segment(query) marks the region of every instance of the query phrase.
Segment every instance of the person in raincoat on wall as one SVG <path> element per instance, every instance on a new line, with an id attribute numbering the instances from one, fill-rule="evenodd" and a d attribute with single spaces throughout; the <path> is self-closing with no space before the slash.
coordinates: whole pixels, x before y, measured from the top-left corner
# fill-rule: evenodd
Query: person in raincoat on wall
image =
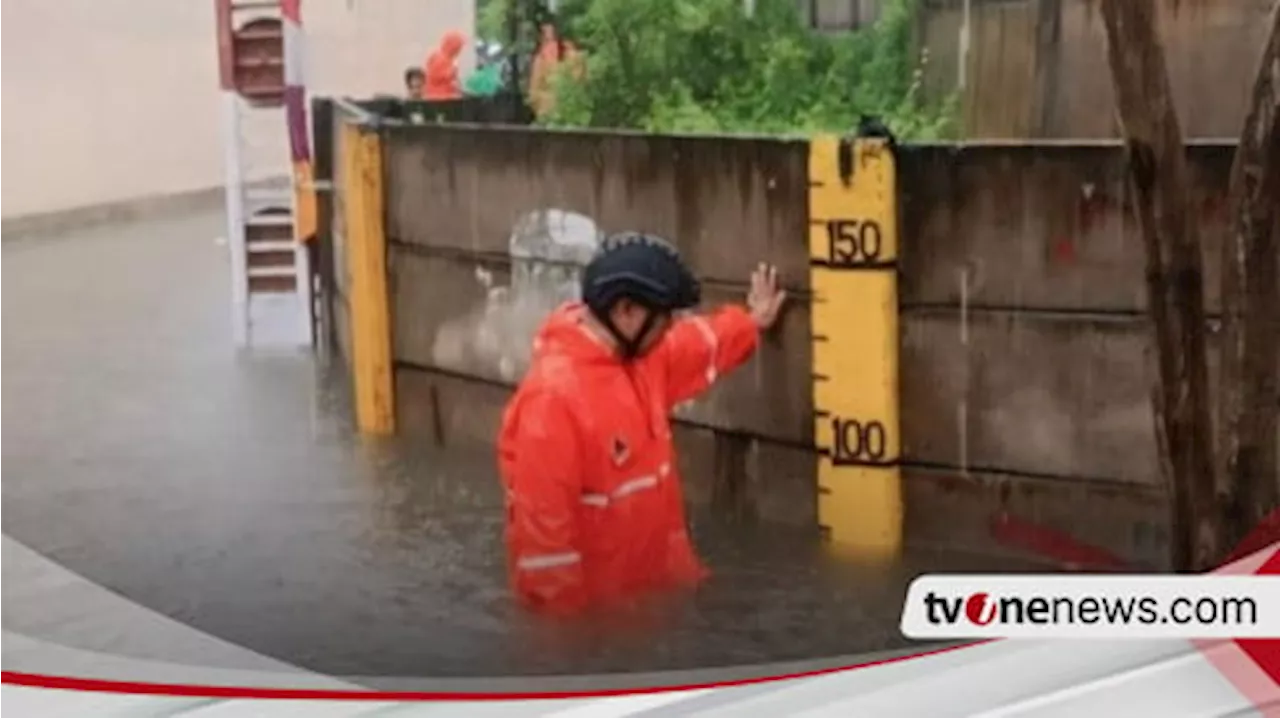
<path id="1" fill-rule="evenodd" d="M 442 38 L 439 45 L 428 57 L 424 66 L 425 84 L 423 91 L 423 100 L 446 100 L 459 98 L 461 93 L 457 63 L 465 42 L 465 37 L 457 31 L 448 31 Z"/>
<path id="2" fill-rule="evenodd" d="M 529 104 L 540 118 L 553 110 L 555 102 L 553 79 L 556 69 L 562 66 L 568 66 L 577 78 L 581 78 L 585 72 L 585 58 L 574 43 L 561 37 L 553 24 L 545 23 L 540 26 L 541 35 L 538 47 L 532 61 L 529 89 Z"/>
<path id="3" fill-rule="evenodd" d="M 582 301 L 565 303 L 548 318 L 536 334 L 530 367 L 504 412 L 498 443 L 498 460 L 505 491 L 509 580 L 520 601 L 529 608 L 555 614 L 569 614 L 649 589 L 695 584 L 707 576 L 688 535 L 669 419 L 673 407 L 707 390 L 717 378 L 745 362 L 756 350 L 760 333 L 773 325 L 786 294 L 778 289 L 776 268 L 762 264 L 753 275 L 746 306 L 727 306 L 705 316 L 685 314 L 700 303 L 700 287 L 673 247 L 658 237 L 626 232 L 607 238 L 582 275 Z"/>

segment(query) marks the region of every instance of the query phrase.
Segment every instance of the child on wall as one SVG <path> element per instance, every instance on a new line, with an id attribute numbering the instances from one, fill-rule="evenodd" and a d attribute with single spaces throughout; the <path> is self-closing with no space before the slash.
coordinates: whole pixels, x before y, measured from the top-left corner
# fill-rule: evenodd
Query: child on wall
<path id="1" fill-rule="evenodd" d="M 425 82 L 425 74 L 421 68 L 417 67 L 411 67 L 406 69 L 404 73 L 405 95 L 405 99 L 410 100 L 419 100 L 423 98 Z"/>

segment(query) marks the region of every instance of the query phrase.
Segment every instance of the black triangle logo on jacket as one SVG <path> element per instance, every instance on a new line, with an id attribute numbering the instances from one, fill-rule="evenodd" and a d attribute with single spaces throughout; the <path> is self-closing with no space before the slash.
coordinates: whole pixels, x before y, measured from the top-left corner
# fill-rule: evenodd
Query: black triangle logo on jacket
<path id="1" fill-rule="evenodd" d="M 629 456 L 629 447 L 621 437 L 615 436 L 612 442 L 612 457 L 616 466 L 620 466 L 625 463 Z"/>

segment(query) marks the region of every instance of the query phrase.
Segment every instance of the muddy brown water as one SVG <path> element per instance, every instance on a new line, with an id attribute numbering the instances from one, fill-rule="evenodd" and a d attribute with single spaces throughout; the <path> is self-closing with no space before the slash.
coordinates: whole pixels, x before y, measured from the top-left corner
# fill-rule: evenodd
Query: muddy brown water
<path id="1" fill-rule="evenodd" d="M 352 431 L 341 376 L 305 351 L 239 357 L 231 346 L 226 249 L 215 244 L 222 216 L 208 213 L 142 224 L 101 227 L 55 238 L 6 241 L 3 247 L 3 516 L 5 533 L 94 582 L 196 628 L 276 658 L 321 672 L 351 676 L 477 676 L 682 669 L 843 655 L 907 645 L 896 629 L 906 584 L 921 571 L 1029 569 L 980 557 L 913 551 L 892 567 L 860 567 L 829 556 L 811 532 L 768 526 L 730 526 L 698 513 L 693 518 L 695 538 L 716 576 L 698 593 L 653 599 L 624 610 L 568 624 L 531 619 L 515 608 L 505 590 L 500 535 L 501 501 L 491 456 L 422 450 L 399 441 L 361 441 Z"/>

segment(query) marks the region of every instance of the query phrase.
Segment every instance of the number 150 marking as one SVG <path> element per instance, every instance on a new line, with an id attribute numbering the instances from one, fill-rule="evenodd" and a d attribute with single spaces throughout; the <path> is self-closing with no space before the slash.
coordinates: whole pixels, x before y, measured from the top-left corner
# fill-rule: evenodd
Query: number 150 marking
<path id="1" fill-rule="evenodd" d="M 829 248 L 829 264 L 834 267 L 850 267 L 873 264 L 880 260 L 883 249 L 883 237 L 880 225 L 872 220 L 831 220 L 826 223 Z"/>

